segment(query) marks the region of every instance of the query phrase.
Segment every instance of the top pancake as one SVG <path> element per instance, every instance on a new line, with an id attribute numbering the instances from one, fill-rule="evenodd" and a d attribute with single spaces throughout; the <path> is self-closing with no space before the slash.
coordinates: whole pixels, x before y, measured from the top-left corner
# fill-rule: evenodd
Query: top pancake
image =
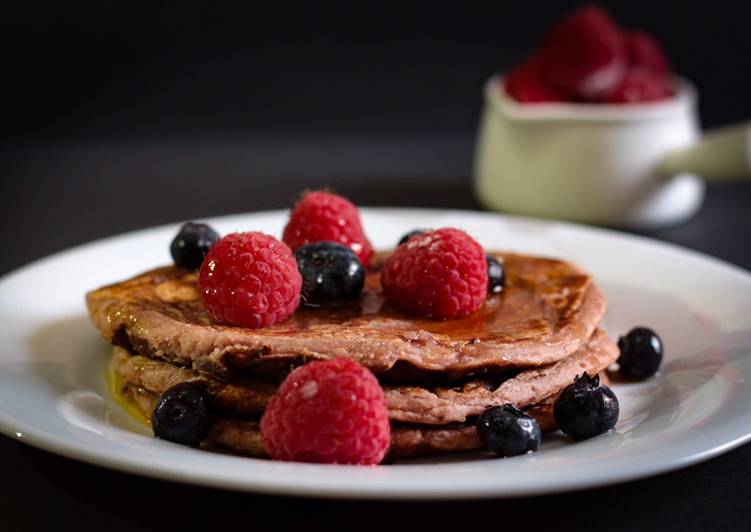
<path id="1" fill-rule="evenodd" d="M 126 281 L 101 288 L 87 294 L 86 301 L 93 322 L 107 340 L 142 355 L 162 359 L 225 379 L 238 370 L 270 373 L 281 367 L 286 372 L 295 361 L 349 357 L 384 377 L 403 380 L 432 374 L 447 379 L 494 370 L 502 370 L 551 364 L 575 352 L 589 339 L 605 311 L 605 298 L 590 276 L 572 264 L 558 260 L 505 253 L 493 253 L 505 263 L 506 284 L 502 294 L 489 297 L 481 309 L 466 318 L 442 321 L 423 319 L 407 313 L 385 300 L 381 290 L 378 268 L 387 255 L 376 256 L 374 270 L 367 273 L 365 290 L 360 300 L 323 308 L 300 308 L 289 320 L 267 328 L 251 329 L 219 325 L 213 322 L 205 310 L 199 296 L 196 274 L 172 267 L 159 268 Z"/>

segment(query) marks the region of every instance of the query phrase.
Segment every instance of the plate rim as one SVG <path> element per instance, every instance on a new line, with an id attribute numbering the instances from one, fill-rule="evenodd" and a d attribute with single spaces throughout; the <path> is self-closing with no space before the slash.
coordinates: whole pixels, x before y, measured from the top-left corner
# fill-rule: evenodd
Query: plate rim
<path id="1" fill-rule="evenodd" d="M 360 213 L 376 212 L 399 211 L 419 212 L 427 216 L 449 213 L 463 215 L 495 217 L 531 224 L 560 226 L 565 229 L 582 230 L 603 236 L 608 235 L 655 247 L 661 247 L 694 258 L 701 258 L 712 262 L 737 274 L 748 276 L 751 280 L 751 271 L 741 266 L 710 253 L 640 234 L 614 228 L 597 226 L 585 223 L 483 210 L 419 207 L 357 206 Z M 128 236 L 134 236 L 152 231 L 164 230 L 191 220 L 184 219 L 152 226 L 133 229 L 86 241 L 71 246 L 31 260 L 0 275 L 0 283 L 4 282 L 10 277 L 66 254 L 81 251 Z M 220 224 L 222 220 L 244 216 L 271 216 L 289 212 L 290 208 L 241 212 L 212 216 L 198 217 L 191 219 Z"/>
<path id="2" fill-rule="evenodd" d="M 564 485 L 552 484 L 500 492 L 488 488 L 475 490 L 453 491 L 437 488 L 430 488 L 419 491 L 401 488 L 382 487 L 349 486 L 345 489 L 325 488 L 314 485 L 287 485 L 271 482 L 267 483 L 242 481 L 215 476 L 196 476 L 181 471 L 142 462 L 132 462 L 120 457 L 114 458 L 103 452 L 82 452 L 67 442 L 62 445 L 43 435 L 17 437 L 5 427 L 7 416 L 0 411 L 0 432 L 10 438 L 38 449 L 82 463 L 133 475 L 164 481 L 238 492 L 285 496 L 301 496 L 315 499 L 352 500 L 459 500 L 506 499 L 567 493 L 620 484 L 650 478 L 698 464 L 730 451 L 751 440 L 751 432 L 720 445 L 674 462 L 667 462 L 655 467 L 639 467 L 610 476 L 601 475 L 593 479 L 586 477 L 570 481 Z M 308 468 L 327 470 L 332 467 L 358 470 L 364 467 L 356 465 L 304 464 Z M 253 457 L 236 457 L 243 460 L 264 461 Z M 296 463 L 280 463 L 285 466 Z"/>

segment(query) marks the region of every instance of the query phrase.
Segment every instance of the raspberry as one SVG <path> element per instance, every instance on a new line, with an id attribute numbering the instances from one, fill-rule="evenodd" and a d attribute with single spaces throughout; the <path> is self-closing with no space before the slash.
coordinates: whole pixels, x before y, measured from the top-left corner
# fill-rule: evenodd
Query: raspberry
<path id="1" fill-rule="evenodd" d="M 644 69 L 658 74 L 667 75 L 669 71 L 669 63 L 665 54 L 661 46 L 657 40 L 649 34 L 645 32 L 634 30 L 624 30 L 623 35 L 630 68 L 635 69 Z"/>
<path id="2" fill-rule="evenodd" d="M 559 102 L 564 100 L 554 89 L 549 86 L 542 76 L 540 68 L 541 63 L 538 57 L 533 57 L 508 73 L 505 79 L 505 89 L 508 95 L 517 101 L 523 103 Z"/>
<path id="3" fill-rule="evenodd" d="M 468 315 L 480 308 L 486 298 L 488 282 L 487 265 L 483 248 L 465 232 L 451 228 L 443 228 L 414 237 L 404 244 L 400 245 L 387 260 L 381 278 L 381 283 L 387 296 L 405 309 L 433 318 L 456 318 Z"/>
<path id="4" fill-rule="evenodd" d="M 294 257 L 288 247 L 271 236 L 258 232 L 231 233 L 213 245 L 202 264 L 198 281 L 202 300 L 209 313 L 216 321 L 227 324 L 253 328 L 268 326 L 285 319 L 292 315 L 299 305 L 302 280 Z"/>
<path id="5" fill-rule="evenodd" d="M 572 99 L 589 100 L 611 89 L 620 82 L 626 71 L 626 52 L 620 30 L 605 11 L 595 6 L 586 6 L 579 9 L 553 26 L 544 40 L 540 51 L 543 71 L 547 79 L 554 88 Z"/>
<path id="6" fill-rule="evenodd" d="M 622 82 L 612 90 L 605 94 L 600 100 L 602 103 L 632 103 L 662 100 L 671 97 L 674 93 L 666 77 L 662 73 L 657 73 L 642 69 L 635 69 L 630 70 Z"/>
<path id="7" fill-rule="evenodd" d="M 306 193 L 292 211 L 288 222 L 284 230 L 283 239 L 293 251 L 305 244 L 321 241 L 331 241 L 343 244 L 350 247 L 358 256 L 363 265 L 366 269 L 373 254 L 372 245 L 364 233 L 357 208 L 347 199 L 334 194 L 318 191 Z"/>
<path id="8" fill-rule="evenodd" d="M 384 392 L 371 372 L 350 359 L 341 358 L 307 364 L 291 372 L 271 399 L 261 420 L 261 429 L 264 447 L 274 460 L 324 463 L 377 465 L 383 458 L 390 443 L 390 427 Z"/>

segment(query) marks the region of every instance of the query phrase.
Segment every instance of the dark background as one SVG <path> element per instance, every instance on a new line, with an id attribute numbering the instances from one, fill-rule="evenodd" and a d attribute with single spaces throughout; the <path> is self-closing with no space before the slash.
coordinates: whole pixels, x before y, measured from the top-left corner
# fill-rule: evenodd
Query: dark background
<path id="1" fill-rule="evenodd" d="M 361 204 L 476 208 L 469 179 L 483 81 L 490 75 L 509 68 L 530 52 L 550 23 L 579 4 L 575 2 L 281 2 L 222 4 L 209 2 L 153 3 L 31 2 L 4 5 L 0 19 L 0 56 L 4 62 L 0 87 L 0 199 L 0 227 L 25 228 L 3 233 L 12 252 L 0 261 L 0 272 L 77 243 L 141 227 L 232 212 L 287 207 L 303 187 L 329 186 Z M 649 30 L 663 42 L 676 71 L 695 81 L 701 90 L 700 105 L 704 125 L 715 126 L 751 117 L 748 22 L 751 9 L 743 2 L 661 2 L 632 0 L 605 3 L 622 25 Z M 743 193 L 731 188 L 720 202 L 745 202 Z M 706 251 L 720 255 L 729 248 L 720 241 L 708 241 Z M 676 242 L 691 244 L 679 232 Z M 51 230 L 56 236 L 40 244 Z M 740 263 L 743 257 L 724 256 Z"/>
<path id="2" fill-rule="evenodd" d="M 0 256 L 0 275 L 43 255 L 89 240 L 150 225 L 235 212 L 286 207 L 304 187 L 330 186 L 361 204 L 477 208 L 470 186 L 471 159 L 484 79 L 511 66 L 531 50 L 547 26 L 577 2 L 498 2 L 492 3 L 247 3 L 232 7 L 211 3 L 115 3 L 34 2 L 3 7 L 0 17 L 0 58 L 3 66 L 0 87 L 0 214 L 4 251 Z M 194 488 L 138 478 L 70 461 L 0 438 L 0 530 L 120 530 L 242 526 L 255 529 L 312 528 L 377 529 L 422 528 L 427 530 L 522 526 L 526 529 L 748 530 L 747 479 L 751 470 L 751 449 L 748 445 L 703 464 L 653 479 L 577 494 L 506 501 L 447 503 L 352 503 L 261 497 Z M 676 70 L 698 84 L 703 124 L 713 126 L 751 118 L 748 22 L 751 9 L 738 2 L 667 2 L 623 1 L 605 3 L 622 24 L 651 31 L 662 40 Z M 751 269 L 751 188 L 743 184 L 711 185 L 703 210 L 692 220 L 679 226 L 650 231 L 648 235 L 715 255 Z"/>
<path id="3" fill-rule="evenodd" d="M 580 3 L 567 1 L 490 2 L 249 2 L 233 6 L 210 2 L 152 3 L 145 7 L 132 3 L 26 2 L 4 7 L 1 25 L 4 68 L 3 134 L 6 138 L 75 136 L 89 138 L 212 138 L 242 135 L 278 136 L 407 134 L 426 135 L 445 133 L 473 135 L 479 108 L 481 83 L 492 73 L 508 69 L 530 52 L 546 28 L 556 19 Z M 722 0 L 709 2 L 630 1 L 603 2 L 622 25 L 650 31 L 663 42 L 676 71 L 697 82 L 701 91 L 701 109 L 706 125 L 712 126 L 751 115 L 751 100 L 748 96 L 749 39 L 747 3 Z"/>

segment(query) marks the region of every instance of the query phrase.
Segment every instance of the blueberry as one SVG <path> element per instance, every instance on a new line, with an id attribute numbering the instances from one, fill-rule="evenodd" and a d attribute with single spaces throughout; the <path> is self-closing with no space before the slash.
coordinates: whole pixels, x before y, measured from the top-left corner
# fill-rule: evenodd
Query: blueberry
<path id="1" fill-rule="evenodd" d="M 194 384 L 187 382 L 182 382 L 168 389 L 160 397 L 152 414 L 151 421 L 154 435 L 158 438 L 189 446 L 197 446 L 207 436 L 211 422 L 211 416 L 203 390 Z"/>
<path id="2" fill-rule="evenodd" d="M 406 242 L 411 238 L 422 234 L 428 231 L 428 229 L 413 229 L 402 236 L 398 243 L 398 245 L 400 245 Z"/>
<path id="3" fill-rule="evenodd" d="M 573 384 L 568 385 L 562 392 L 554 404 L 554 419 L 559 428 L 567 435 L 577 441 L 591 438 L 611 430 L 616 424 L 619 414 L 619 403 L 613 391 L 607 386 L 601 385 L 598 376 L 590 377 L 586 372 L 580 377 L 576 377 Z"/>
<path id="4" fill-rule="evenodd" d="M 505 271 L 503 263 L 486 253 L 487 270 L 488 276 L 488 294 L 497 294 L 502 291 L 505 283 Z"/>
<path id="5" fill-rule="evenodd" d="M 312 243 L 302 246 L 295 251 L 295 256 L 303 281 L 301 299 L 304 305 L 315 306 L 321 303 L 345 299 L 357 299 L 362 291 L 365 279 L 365 271 L 357 255 L 348 247 L 337 243 L 325 241 Z"/>
<path id="6" fill-rule="evenodd" d="M 499 456 L 506 457 L 518 455 L 538 450 L 541 442 L 541 432 L 537 420 L 525 414 L 510 404 L 489 408 L 480 415 L 477 424 L 478 433 L 485 447 Z"/>
<path id="7" fill-rule="evenodd" d="M 620 350 L 620 356 L 617 361 L 620 367 L 620 372 L 631 379 L 642 380 L 654 375 L 659 369 L 663 356 L 663 345 L 659 336 L 651 329 L 644 327 L 636 327 L 625 336 L 621 336 L 618 341 L 618 346 Z"/>
<path id="8" fill-rule="evenodd" d="M 177 235 L 171 243 L 170 248 L 170 252 L 176 266 L 190 270 L 195 270 L 199 269 L 204 258 L 213 244 L 221 238 L 208 224 L 189 222 L 183 225 Z"/>

